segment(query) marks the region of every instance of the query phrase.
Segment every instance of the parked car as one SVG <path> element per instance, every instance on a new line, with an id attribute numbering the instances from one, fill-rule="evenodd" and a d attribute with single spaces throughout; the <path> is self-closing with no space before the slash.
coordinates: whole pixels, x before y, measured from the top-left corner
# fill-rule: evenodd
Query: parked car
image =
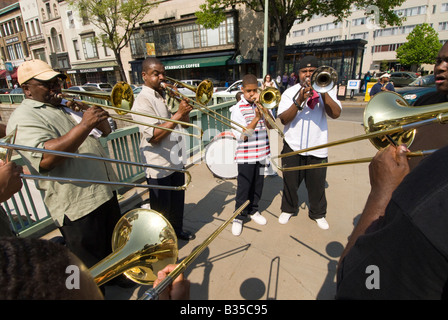
<path id="1" fill-rule="evenodd" d="M 6 88 L 0 88 L 0 94 L 9 94 L 11 90 L 12 89 Z"/>
<path id="2" fill-rule="evenodd" d="M 85 86 L 73 86 L 68 88 L 68 90 L 81 91 L 85 91 L 94 92 L 101 91 L 96 88 L 97 87 L 89 86 L 83 85 Z"/>
<path id="3" fill-rule="evenodd" d="M 436 92 L 435 82 L 435 78 L 433 74 L 431 75 L 424 76 L 416 79 L 407 86 L 399 88 L 396 88 L 396 92 L 398 93 L 411 105 L 420 97 L 425 94 L 429 92 Z"/>
<path id="4" fill-rule="evenodd" d="M 85 86 L 89 86 L 94 87 L 98 90 L 103 91 L 108 91 L 108 92 L 112 91 L 113 87 L 111 84 L 107 83 L 87 83 L 83 85 Z"/>
<path id="5" fill-rule="evenodd" d="M 401 87 L 409 85 L 409 84 L 419 77 L 418 76 L 417 74 L 413 72 L 395 72 L 391 73 L 390 81 L 394 83 L 394 87 Z"/>

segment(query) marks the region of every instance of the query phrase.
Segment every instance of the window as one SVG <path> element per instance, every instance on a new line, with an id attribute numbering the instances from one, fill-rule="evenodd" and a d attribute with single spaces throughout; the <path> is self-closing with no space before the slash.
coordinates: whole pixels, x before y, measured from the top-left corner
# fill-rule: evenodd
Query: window
<path id="1" fill-rule="evenodd" d="M 367 40 L 368 38 L 368 34 L 370 33 L 366 32 L 361 32 L 363 33 L 359 33 L 353 34 L 351 35 L 351 39 L 362 39 Z"/>
<path id="2" fill-rule="evenodd" d="M 51 30 L 51 40 L 53 44 L 53 48 L 55 53 L 61 52 L 61 48 L 58 35 L 56 30 L 57 29 L 53 28 Z"/>
<path id="3" fill-rule="evenodd" d="M 61 34 L 57 35 L 59 36 L 59 42 L 62 53 L 63 52 L 65 51 L 65 47 L 63 41 L 62 35 Z"/>
<path id="4" fill-rule="evenodd" d="M 426 14 L 427 6 L 425 5 L 423 6 L 414 7 L 403 9 L 395 10 L 394 13 L 398 15 L 400 17 L 414 16 L 419 15 Z"/>
<path id="5" fill-rule="evenodd" d="M 163 26 L 151 28 L 147 25 L 144 30 L 145 33 L 143 38 L 138 29 L 131 35 L 130 42 L 131 53 L 134 55 L 142 55 L 144 52 L 143 43 L 157 43 L 156 47 L 158 54 L 163 54 L 168 52 L 171 54 L 176 51 L 188 49 L 193 50 L 199 50 L 211 46 L 220 46 L 234 44 L 234 17 L 229 17 L 223 21 L 217 29 L 207 29 L 193 22 L 185 24 L 178 24 L 175 26 Z"/>
<path id="6" fill-rule="evenodd" d="M 52 14 L 50 6 L 50 4 L 48 1 L 46 4 L 46 12 L 48 16 L 48 19 L 52 19 Z"/>
<path id="7" fill-rule="evenodd" d="M 77 61 L 81 59 L 80 54 L 80 50 L 78 40 L 73 40 L 73 45 Z"/>
<path id="8" fill-rule="evenodd" d="M 448 22 L 440 22 L 439 24 L 438 31 L 444 31 L 448 30 Z"/>
<path id="9" fill-rule="evenodd" d="M 313 26 L 309 28 L 308 29 L 308 33 L 312 33 L 319 32 L 323 31 L 336 29 L 341 27 L 341 22 L 337 22 L 339 23 L 330 23 L 319 25 Z"/>
<path id="10" fill-rule="evenodd" d="M 39 20 L 37 19 L 35 19 L 36 33 L 36 34 L 40 34 L 42 33 L 40 29 L 40 27 Z M 34 31 L 34 25 L 32 22 L 33 29 Z"/>
<path id="11" fill-rule="evenodd" d="M 24 56 L 21 44 L 19 43 L 15 43 L 17 44 L 14 44 L 15 51 L 17 55 L 17 59 L 23 59 L 24 57 Z"/>
<path id="12" fill-rule="evenodd" d="M 352 25 L 354 26 L 365 25 L 366 23 L 366 17 L 362 17 L 362 18 L 353 19 L 352 21 Z"/>
<path id="13" fill-rule="evenodd" d="M 8 45 L 7 48 L 8 53 L 9 57 L 8 61 L 9 60 L 15 60 L 16 58 L 15 52 L 13 47 L 12 45 Z"/>
<path id="14" fill-rule="evenodd" d="M 104 51 L 104 55 L 106 56 L 110 56 L 112 53 L 111 54 L 111 50 L 108 46 L 107 48 L 106 41 L 107 35 L 103 34 L 102 37 L 102 43 Z"/>
<path id="15" fill-rule="evenodd" d="M 91 59 L 98 58 L 97 46 L 96 43 L 94 35 L 90 35 L 82 37 L 82 43 L 84 54 L 85 59 Z"/>
<path id="16" fill-rule="evenodd" d="M 53 5 L 53 9 L 54 15 L 55 17 L 59 17 L 59 15 L 57 5 L 55 2 Z"/>
<path id="17" fill-rule="evenodd" d="M 67 11 L 68 25 L 69 28 L 73 28 L 77 27 L 75 25 L 75 21 L 72 11 Z"/>
<path id="18" fill-rule="evenodd" d="M 305 35 L 305 29 L 303 29 L 299 30 L 293 31 L 292 36 L 295 37 L 300 37 Z"/>

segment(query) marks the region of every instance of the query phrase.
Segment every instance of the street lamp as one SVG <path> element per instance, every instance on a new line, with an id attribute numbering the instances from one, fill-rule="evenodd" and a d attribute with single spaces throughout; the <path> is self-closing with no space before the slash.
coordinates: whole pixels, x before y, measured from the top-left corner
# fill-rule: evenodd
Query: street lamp
<path id="1" fill-rule="evenodd" d="M 264 38 L 263 57 L 263 78 L 268 73 L 267 66 L 267 57 L 268 47 L 267 49 L 268 43 L 268 14 L 269 0 L 265 0 L 265 4 L 264 23 Z"/>

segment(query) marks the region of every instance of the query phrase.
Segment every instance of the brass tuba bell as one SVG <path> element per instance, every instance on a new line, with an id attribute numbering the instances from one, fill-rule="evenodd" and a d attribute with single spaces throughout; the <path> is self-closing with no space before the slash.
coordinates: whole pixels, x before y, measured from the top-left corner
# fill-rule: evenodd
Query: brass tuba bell
<path id="1" fill-rule="evenodd" d="M 159 213 L 150 209 L 134 209 L 122 216 L 115 227 L 112 238 L 112 246 L 113 252 L 108 256 L 89 269 L 97 285 L 100 286 L 123 273 L 134 282 L 146 285 L 152 284 L 157 278 L 157 273 L 167 265 L 176 263 L 178 255 L 178 251 L 177 238 L 174 230 L 168 220 Z"/>

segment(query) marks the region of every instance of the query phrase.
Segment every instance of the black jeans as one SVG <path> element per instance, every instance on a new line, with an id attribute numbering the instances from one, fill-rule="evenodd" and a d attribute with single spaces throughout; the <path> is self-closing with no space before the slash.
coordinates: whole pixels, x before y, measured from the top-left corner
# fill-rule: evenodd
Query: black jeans
<path id="1" fill-rule="evenodd" d="M 249 200 L 250 202 L 248 206 L 241 212 L 243 213 L 235 218 L 240 219 L 245 215 L 252 215 L 258 211 L 258 204 L 261 197 L 263 188 L 264 180 L 264 166 L 259 162 L 255 163 L 245 164 L 238 164 L 237 189 L 235 209 L 238 209 L 245 201 Z"/>
<path id="2" fill-rule="evenodd" d="M 326 216 L 327 206 L 325 191 L 326 176 L 327 168 L 321 168 L 292 171 L 287 171 L 283 172 L 283 194 L 281 206 L 281 211 L 289 213 L 297 213 L 299 204 L 298 190 L 301 183 L 304 179 L 308 193 L 309 207 L 309 212 L 308 214 L 311 219 L 318 219 Z M 285 168 L 327 162 L 329 158 L 321 158 L 310 156 L 293 155 L 291 156 L 282 158 L 282 166 Z M 284 140 L 284 146 L 281 153 L 284 154 L 293 151 Z"/>
<path id="3" fill-rule="evenodd" d="M 173 190 L 166 190 L 151 188 L 149 197 L 151 209 L 152 209 L 162 214 L 171 224 L 177 234 L 183 231 L 184 201 L 185 203 L 185 191 L 181 190 L 177 191 Z M 148 185 L 173 186 L 182 186 L 185 182 L 185 175 L 181 172 L 175 172 L 166 177 L 158 179 L 146 178 Z"/>
<path id="4" fill-rule="evenodd" d="M 115 193 L 112 198 L 87 215 L 72 222 L 67 216 L 64 217 L 63 226 L 59 228 L 68 248 L 79 258 L 83 261 L 85 265 L 89 268 L 107 256 L 112 252 L 112 247 L 111 242 L 114 228 L 121 216 L 120 206 Z"/>

